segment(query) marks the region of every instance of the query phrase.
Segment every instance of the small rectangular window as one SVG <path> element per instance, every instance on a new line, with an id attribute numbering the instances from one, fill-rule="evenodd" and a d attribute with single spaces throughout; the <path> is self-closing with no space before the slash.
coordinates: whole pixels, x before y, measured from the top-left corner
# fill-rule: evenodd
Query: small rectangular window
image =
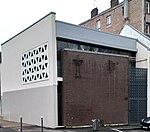
<path id="1" fill-rule="evenodd" d="M 146 3 L 146 13 L 150 13 L 150 2 L 147 0 Z"/>
<path id="2" fill-rule="evenodd" d="M 150 24 L 147 23 L 145 29 L 145 33 L 150 34 Z"/>
<path id="3" fill-rule="evenodd" d="M 106 25 L 107 27 L 111 26 L 111 15 L 110 15 L 106 17 Z"/>
<path id="4" fill-rule="evenodd" d="M 122 7 L 122 16 L 124 16 L 124 7 Z"/>
<path id="5" fill-rule="evenodd" d="M 96 20 L 96 29 L 100 31 L 101 29 L 101 23 L 99 19 L 97 22 Z"/>

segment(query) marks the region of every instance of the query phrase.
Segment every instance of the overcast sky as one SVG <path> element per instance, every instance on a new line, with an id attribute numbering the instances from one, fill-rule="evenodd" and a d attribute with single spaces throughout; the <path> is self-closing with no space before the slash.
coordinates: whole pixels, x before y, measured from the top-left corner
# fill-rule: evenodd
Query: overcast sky
<path id="1" fill-rule="evenodd" d="M 0 44 L 4 42 L 15 35 L 29 26 L 46 15 L 51 12 L 55 12 L 56 14 L 56 19 L 62 21 L 74 24 L 78 24 L 90 18 L 90 13 L 93 8 L 96 7 L 99 9 L 99 13 L 109 8 L 110 8 L 110 0 L 0 0 Z M 124 0 L 118 0 L 121 2 Z"/>

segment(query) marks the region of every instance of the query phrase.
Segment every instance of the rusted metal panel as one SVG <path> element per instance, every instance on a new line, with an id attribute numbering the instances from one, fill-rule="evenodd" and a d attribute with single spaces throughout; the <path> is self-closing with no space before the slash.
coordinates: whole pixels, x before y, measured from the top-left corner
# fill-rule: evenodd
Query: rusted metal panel
<path id="1" fill-rule="evenodd" d="M 87 125 L 91 124 L 91 120 L 97 118 L 104 120 L 104 123 L 109 124 L 128 123 L 128 57 L 122 57 L 109 55 L 99 54 L 95 54 L 83 52 L 63 51 L 62 59 L 63 69 L 63 78 L 62 101 L 62 113 L 63 125 L 67 126 L 82 125 Z"/>

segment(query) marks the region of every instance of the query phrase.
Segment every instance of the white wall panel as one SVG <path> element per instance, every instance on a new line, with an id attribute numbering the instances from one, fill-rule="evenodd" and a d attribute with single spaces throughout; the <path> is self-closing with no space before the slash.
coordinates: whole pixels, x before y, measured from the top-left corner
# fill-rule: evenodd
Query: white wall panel
<path id="1" fill-rule="evenodd" d="M 50 14 L 50 15 L 46 17 L 26 30 L 7 42 L 2 45 L 2 51 L 3 49 L 2 58 L 3 61 L 2 66 L 2 92 L 13 91 L 37 87 L 38 86 L 39 87 L 51 85 L 57 85 L 57 81 L 56 80 L 57 76 L 57 72 L 56 47 L 56 42 L 55 23 L 55 18 L 54 14 Z M 38 48 L 46 44 L 48 45 L 48 49 L 43 55 L 47 54 L 49 64 L 47 69 L 46 70 L 49 76 L 47 79 L 42 79 L 41 81 L 37 81 L 33 83 L 28 83 L 28 85 L 22 85 L 22 59 L 21 59 L 23 54 Z M 42 54 L 38 54 L 39 57 Z M 39 65 L 36 62 L 37 66 Z"/>
<path id="2" fill-rule="evenodd" d="M 3 108 L 3 115 L 4 119 L 15 121 L 19 121 L 18 117 L 22 114 L 24 122 L 32 124 L 39 125 L 39 120 L 40 116 L 44 116 L 44 125 L 48 127 L 55 127 L 58 125 L 57 104 L 57 66 L 56 37 L 55 14 L 51 13 L 46 16 L 37 22 L 14 37 L 2 45 L 2 52 L 3 50 L 2 57 L 3 62 L 2 65 L 2 91 L 3 97 L 2 101 L 3 105 L 2 110 Z"/>

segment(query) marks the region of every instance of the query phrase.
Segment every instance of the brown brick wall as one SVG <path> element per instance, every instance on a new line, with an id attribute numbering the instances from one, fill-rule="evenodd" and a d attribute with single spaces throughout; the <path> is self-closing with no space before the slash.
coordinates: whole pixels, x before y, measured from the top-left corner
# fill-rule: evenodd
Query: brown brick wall
<path id="1" fill-rule="evenodd" d="M 140 31 L 142 32 L 142 0 L 131 0 L 129 6 L 129 23 L 134 27 Z"/>
<path id="2" fill-rule="evenodd" d="M 99 14 L 99 15 L 94 18 L 91 19 L 81 24 L 81 26 L 88 27 L 86 28 L 96 29 L 96 21 L 100 19 L 101 23 L 101 31 L 115 33 L 119 34 L 124 25 L 126 21 L 124 20 L 124 16 L 122 14 L 122 10 L 123 4 L 121 4 L 119 5 L 114 8 L 110 9 L 109 10 Z M 134 27 L 140 31 L 142 31 L 142 0 L 131 0 L 129 3 L 129 23 Z M 106 17 L 109 15 L 113 16 L 112 17 L 112 23 L 110 27 L 106 27 Z"/>
<path id="3" fill-rule="evenodd" d="M 63 125 L 67 126 L 82 125 L 90 125 L 92 119 L 98 118 L 104 120 L 104 123 L 128 123 L 128 103 L 127 99 L 128 95 L 128 58 L 96 54 L 76 52 L 64 51 L 63 54 L 63 78 L 62 101 L 62 113 Z M 76 71 L 75 63 L 73 60 L 77 58 L 77 55 L 82 61 L 80 67 L 80 73 L 81 77 L 75 77 Z"/>

